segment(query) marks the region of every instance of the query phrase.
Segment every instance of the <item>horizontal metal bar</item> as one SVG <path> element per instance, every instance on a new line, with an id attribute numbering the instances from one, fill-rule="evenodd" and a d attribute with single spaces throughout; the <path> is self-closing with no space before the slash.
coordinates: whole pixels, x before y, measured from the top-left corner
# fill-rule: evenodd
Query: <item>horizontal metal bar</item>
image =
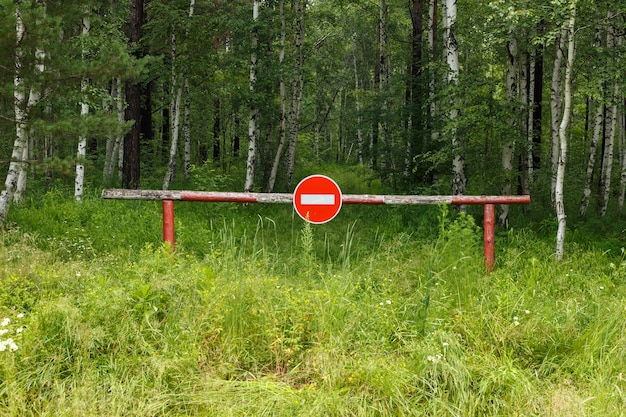
<path id="1" fill-rule="evenodd" d="M 264 203 L 292 203 L 294 194 L 280 193 L 256 193 L 234 192 L 198 191 L 153 190 L 106 189 L 102 193 L 102 198 L 109 199 L 155 200 L 199 201 L 210 202 Z M 404 204 L 408 205 L 427 204 L 451 204 L 455 205 L 476 204 L 530 204 L 530 196 L 526 195 L 520 196 L 440 196 L 402 195 L 375 195 L 343 194 L 342 199 L 342 204 Z"/>

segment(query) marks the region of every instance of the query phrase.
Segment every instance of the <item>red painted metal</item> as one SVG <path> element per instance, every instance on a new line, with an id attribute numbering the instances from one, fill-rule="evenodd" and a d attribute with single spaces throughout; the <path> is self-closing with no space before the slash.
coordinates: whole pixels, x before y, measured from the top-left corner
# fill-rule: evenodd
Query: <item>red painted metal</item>
<path id="1" fill-rule="evenodd" d="M 486 269 L 491 272 L 495 264 L 495 204 L 485 204 L 484 207 L 484 257 Z"/>
<path id="2" fill-rule="evenodd" d="M 530 196 L 526 195 L 520 196 L 430 196 L 408 195 L 357 195 L 343 194 L 342 199 L 342 204 L 368 204 L 372 205 L 389 204 L 404 204 L 408 205 L 423 204 L 484 205 L 484 256 L 486 269 L 491 272 L 495 264 L 495 204 L 530 204 Z M 279 193 L 210 192 L 196 191 L 129 190 L 112 190 L 103 190 L 103 198 L 114 199 L 163 200 L 163 236 L 165 242 L 169 242 L 171 249 L 174 249 L 174 200 L 187 201 L 244 203 L 293 203 L 293 194 Z"/>
<path id="3" fill-rule="evenodd" d="M 164 242 L 169 243 L 170 250 L 174 250 L 175 237 L 174 228 L 174 201 L 170 200 L 163 200 L 162 204 L 163 208 L 163 238 Z"/>
<path id="4" fill-rule="evenodd" d="M 451 197 L 451 204 L 459 205 L 474 204 L 530 204 L 530 195 L 523 195 L 521 196 L 455 196 Z"/>

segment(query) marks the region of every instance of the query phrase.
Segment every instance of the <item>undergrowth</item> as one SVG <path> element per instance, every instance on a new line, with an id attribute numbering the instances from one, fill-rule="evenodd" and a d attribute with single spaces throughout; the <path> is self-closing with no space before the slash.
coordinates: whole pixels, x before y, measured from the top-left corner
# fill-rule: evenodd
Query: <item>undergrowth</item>
<path id="1" fill-rule="evenodd" d="M 174 253 L 160 243 L 160 208 L 153 203 L 105 202 L 87 198 L 81 206 L 52 197 L 47 204 L 19 207 L 11 213 L 12 228 L 2 234 L 0 245 L 0 331 L 0 410 L 0 415 L 205 416 L 441 416 L 620 416 L 625 412 L 626 321 L 625 286 L 626 264 L 620 254 L 574 246 L 563 263 L 553 261 L 553 243 L 526 229 L 498 233 L 496 269 L 486 274 L 482 257 L 482 233 L 473 216 L 449 211 L 445 206 L 427 208 L 418 220 L 402 209 L 387 211 L 383 222 L 377 209 L 350 210 L 351 216 L 332 225 L 312 226 L 293 216 L 291 208 L 176 205 L 177 246 Z"/>

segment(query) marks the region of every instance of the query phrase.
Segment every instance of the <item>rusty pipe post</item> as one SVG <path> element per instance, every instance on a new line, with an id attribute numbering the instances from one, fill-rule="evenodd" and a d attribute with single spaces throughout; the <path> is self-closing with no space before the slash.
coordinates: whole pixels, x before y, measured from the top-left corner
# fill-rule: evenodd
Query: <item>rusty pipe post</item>
<path id="1" fill-rule="evenodd" d="M 174 249 L 175 240 L 174 225 L 174 200 L 162 200 L 163 212 L 163 241 L 167 244 L 169 244 L 169 248 L 172 252 Z"/>

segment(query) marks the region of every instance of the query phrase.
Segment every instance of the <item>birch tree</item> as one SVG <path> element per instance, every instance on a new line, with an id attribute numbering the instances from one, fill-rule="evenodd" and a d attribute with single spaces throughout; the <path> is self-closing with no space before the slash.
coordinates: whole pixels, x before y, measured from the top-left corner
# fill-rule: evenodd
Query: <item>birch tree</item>
<path id="1" fill-rule="evenodd" d="M 25 91 L 24 82 L 22 76 L 22 53 L 21 43 L 23 39 L 25 30 L 21 12 L 18 4 L 15 11 L 16 25 L 16 40 L 17 44 L 15 54 L 14 94 L 13 92 L 14 103 L 16 134 L 8 172 L 5 182 L 5 188 L 0 194 L 0 225 L 5 225 L 11 201 L 17 182 L 21 166 L 24 162 L 22 159 L 27 140 L 26 132 Z"/>
<path id="2" fill-rule="evenodd" d="M 574 0 L 570 5 L 569 10 L 570 14 L 568 22 L 564 26 L 562 34 L 566 36 L 568 41 L 567 55 L 565 73 L 563 99 L 563 111 L 558 130 L 559 148 L 555 187 L 555 201 L 557 221 L 558 223 L 556 241 L 556 258 L 559 262 L 563 259 L 566 228 L 566 215 L 564 203 L 564 185 L 568 146 L 568 140 L 569 128 L 572 110 L 572 100 L 573 96 L 572 87 L 572 75 L 575 56 L 575 32 L 576 10 L 576 3 Z"/>
<path id="3" fill-rule="evenodd" d="M 279 0 L 279 12 L 281 25 L 279 59 L 279 83 L 280 105 L 279 136 L 277 148 L 268 181 L 267 192 L 273 192 L 280 162 L 286 140 L 286 120 L 287 116 L 286 103 L 286 95 L 285 72 L 285 46 L 286 30 L 285 15 L 284 0 Z"/>
<path id="4" fill-rule="evenodd" d="M 250 111 L 248 127 L 248 152 L 246 166 L 246 177 L 244 187 L 244 192 L 249 192 L 253 190 L 257 153 L 257 145 L 258 133 L 257 122 L 259 111 L 254 95 L 255 91 L 255 86 L 257 79 L 257 63 L 258 59 L 257 55 L 258 43 L 258 30 L 256 26 L 259 16 L 259 0 L 254 0 L 253 7 L 253 26 L 251 40 L 251 48 L 252 50 L 250 60 L 249 83 L 249 89 L 251 97 L 250 102 Z"/>
<path id="5" fill-rule="evenodd" d="M 519 76 L 518 71 L 519 66 L 517 62 L 518 52 L 517 39 L 515 34 L 511 31 L 511 37 L 507 43 L 506 99 L 511 109 L 509 120 L 509 139 L 505 144 L 502 151 L 502 166 L 505 178 L 505 182 L 502 191 L 502 195 L 510 195 L 512 191 L 514 150 L 515 148 L 515 138 L 518 127 L 518 114 L 513 110 L 517 107 L 518 87 Z M 502 205 L 499 217 L 499 224 L 506 225 L 508 221 L 509 205 Z"/>
<path id="6" fill-rule="evenodd" d="M 172 67 L 171 84 L 172 96 L 170 106 L 170 136 L 171 142 L 169 155 L 169 159 L 162 187 L 165 190 L 169 189 L 170 183 L 175 178 L 177 152 L 180 132 L 181 106 L 184 91 L 188 98 L 189 88 L 186 66 L 178 56 L 176 31 L 173 26 L 171 38 Z M 189 175 L 190 155 L 190 137 L 188 124 L 189 122 L 189 101 L 186 99 L 183 111 L 184 123 L 187 127 L 183 129 L 185 134 L 184 149 L 184 175 L 187 180 Z M 188 38 L 190 20 L 194 17 L 195 0 L 190 0 L 188 12 L 188 20 L 184 38 Z"/>
<path id="7" fill-rule="evenodd" d="M 103 169 L 103 184 L 109 184 L 112 180 L 117 160 L 122 157 L 120 154 L 120 149 L 122 149 L 123 135 L 119 133 L 108 135 L 105 150 L 105 161 Z M 124 121 L 124 103 L 122 87 L 122 81 L 117 77 L 112 79 L 111 84 L 111 102 L 110 106 L 111 110 L 117 114 L 117 120 L 120 125 L 122 125 Z"/>
<path id="8" fill-rule="evenodd" d="M 28 155 L 28 123 L 27 118 L 29 112 L 39 99 L 40 95 L 36 86 L 31 86 L 28 97 L 26 93 L 28 88 L 25 83 L 22 73 L 26 70 L 23 66 L 24 54 L 23 44 L 26 33 L 21 7 L 22 3 L 18 2 L 15 7 L 15 24 L 16 44 L 14 57 L 13 100 L 15 135 L 8 171 L 5 181 L 5 187 L 0 194 L 0 227 L 4 227 L 12 200 L 19 201 L 25 189 L 26 177 L 26 170 Z M 43 62 L 44 54 L 41 49 L 36 49 L 35 56 L 37 60 L 36 70 L 43 73 Z"/>
<path id="9" fill-rule="evenodd" d="M 589 152 L 586 173 L 586 179 L 583 191 L 583 195 L 579 210 L 580 216 L 585 216 L 588 208 L 591 194 L 591 188 L 593 177 L 595 170 L 595 165 L 597 153 L 597 147 L 603 125 L 604 115 L 604 104 L 590 100 L 590 105 L 595 107 L 595 115 L 592 122 L 593 124 L 593 129 L 589 148 Z"/>
<path id="10" fill-rule="evenodd" d="M 295 36 L 295 67 L 294 76 L 292 82 L 292 92 L 291 105 L 288 116 L 289 136 L 287 170 L 287 186 L 290 190 L 295 168 L 295 160 L 299 129 L 299 123 L 304 91 L 304 54 L 303 50 L 304 44 L 304 35 L 305 28 L 304 23 L 306 11 L 307 0 L 294 0 L 295 26 L 296 31 Z"/>
<path id="11" fill-rule="evenodd" d="M 78 142 L 74 197 L 78 202 L 82 201 L 84 186 L 84 179 L 85 171 L 84 160 L 86 159 L 87 137 L 83 132 L 79 138 Z M 80 116 L 84 118 L 88 116 L 89 112 L 89 106 L 87 97 L 89 85 L 89 80 L 86 76 L 81 79 L 81 89 Z M 89 11 L 85 5 L 82 21 L 82 40 L 83 44 L 82 51 L 83 59 L 85 59 L 87 52 L 85 44 L 90 30 L 91 25 Z"/>
<path id="12" fill-rule="evenodd" d="M 556 48 L 551 83 L 550 96 L 551 122 L 550 126 L 551 140 L 550 154 L 551 158 L 551 201 L 556 204 L 556 191 L 557 173 L 559 162 L 559 134 L 561 115 L 561 71 L 564 54 L 565 42 L 567 34 L 566 28 L 562 28 L 557 36 L 555 44 Z"/>
<path id="13" fill-rule="evenodd" d="M 456 88 L 458 84 L 459 70 L 459 65 L 458 44 L 456 34 L 457 4 L 457 0 L 445 0 L 445 9 L 443 13 L 443 19 L 445 31 L 445 38 L 446 60 L 448 67 L 448 84 L 453 88 L 454 94 L 451 107 L 448 113 L 449 122 L 451 126 L 450 131 L 452 145 L 453 157 L 452 172 L 453 176 L 452 183 L 452 191 L 453 195 L 460 195 L 465 194 L 466 186 L 465 161 L 463 150 L 463 145 L 457 128 L 458 118 L 460 111 L 460 104 Z"/>

